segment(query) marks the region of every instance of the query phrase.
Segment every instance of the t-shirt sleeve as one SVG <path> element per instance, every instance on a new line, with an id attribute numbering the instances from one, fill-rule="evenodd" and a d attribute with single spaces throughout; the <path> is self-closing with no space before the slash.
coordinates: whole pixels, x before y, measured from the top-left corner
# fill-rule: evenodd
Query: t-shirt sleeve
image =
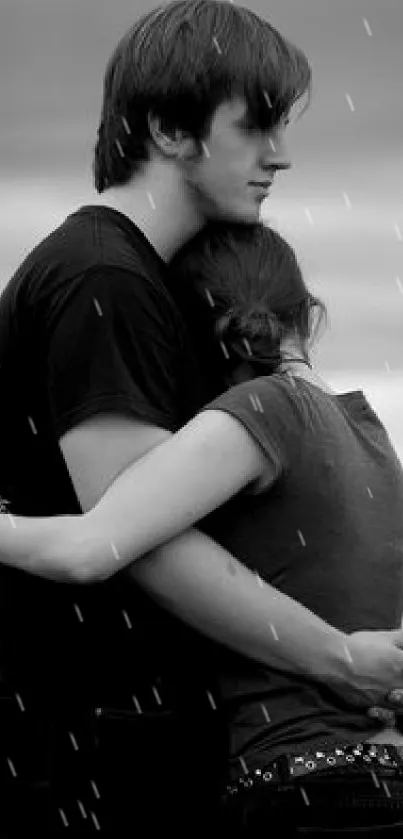
<path id="1" fill-rule="evenodd" d="M 88 273 L 74 281 L 65 298 L 59 305 L 59 311 L 53 314 L 49 330 L 48 349 L 48 395 L 56 434 L 59 438 L 68 430 L 91 416 L 103 412 L 125 413 L 175 432 L 177 425 L 178 342 L 165 299 L 146 277 L 115 269 L 102 268 Z"/>
<path id="2" fill-rule="evenodd" d="M 298 435 L 298 418 L 294 401 L 288 385 L 277 377 L 271 376 L 252 380 L 233 387 L 205 406 L 205 410 L 219 410 L 230 414 L 240 422 L 262 448 L 270 466 L 265 474 L 248 489 L 256 495 L 273 486 L 273 474 L 275 475 L 274 482 L 287 473 L 291 464 L 296 435 Z"/>

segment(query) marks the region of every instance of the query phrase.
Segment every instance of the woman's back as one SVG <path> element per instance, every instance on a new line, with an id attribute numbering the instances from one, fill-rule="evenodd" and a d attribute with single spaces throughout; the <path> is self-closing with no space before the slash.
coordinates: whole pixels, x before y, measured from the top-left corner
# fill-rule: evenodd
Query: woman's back
<path id="1" fill-rule="evenodd" d="M 383 427 L 361 391 L 334 396 L 305 380 L 278 374 L 245 383 L 220 396 L 212 405 L 237 417 L 264 448 L 280 474 L 271 490 L 254 495 L 243 493 L 203 521 L 203 528 L 274 587 L 295 598 L 326 621 L 347 633 L 359 630 L 396 628 L 400 626 L 403 606 L 403 470 Z M 372 737 L 376 726 L 365 713 L 342 706 L 331 692 L 315 682 L 269 669 L 220 650 L 218 666 L 219 689 L 230 724 L 231 777 L 238 776 L 246 764 L 248 769 L 256 768 L 284 752 L 292 753 L 328 743 L 350 743 Z M 275 635 L 277 629 L 268 622 L 268 631 Z"/>

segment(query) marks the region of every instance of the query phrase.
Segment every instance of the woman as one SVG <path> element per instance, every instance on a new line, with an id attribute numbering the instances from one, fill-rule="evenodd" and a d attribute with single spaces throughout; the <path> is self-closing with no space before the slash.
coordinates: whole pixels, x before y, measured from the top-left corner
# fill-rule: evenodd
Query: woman
<path id="1" fill-rule="evenodd" d="M 312 369 L 308 346 L 324 313 L 323 304 L 307 290 L 292 249 L 274 232 L 262 226 L 219 225 L 202 233 L 172 266 L 207 303 L 196 327 L 204 337 L 212 319 L 222 355 L 221 366 L 229 383 L 237 382 L 170 439 L 121 475 L 89 514 L 34 521 L 0 517 L 0 559 L 22 567 L 44 576 L 63 576 L 69 567 L 83 581 L 102 580 L 203 518 L 202 528 L 257 572 L 257 576 L 290 595 L 341 631 L 347 660 L 354 669 L 354 654 L 349 634 L 365 629 L 386 631 L 399 627 L 403 610 L 403 471 L 385 430 L 361 391 L 337 395 Z M 218 680 L 216 698 L 227 724 L 229 756 L 223 799 L 224 829 L 260 837 L 264 825 L 297 828 L 353 830 L 379 824 L 379 837 L 387 824 L 403 827 L 403 781 L 399 780 L 403 762 L 394 746 L 403 745 L 403 738 L 394 730 L 377 731 L 364 710 L 347 707 L 331 690 L 312 679 L 264 667 L 220 648 L 213 666 Z M 157 578 L 153 585 L 153 558 L 132 565 L 132 574 L 140 583 L 147 567 L 147 590 L 158 598 Z M 267 627 L 281 648 L 274 624 Z"/>

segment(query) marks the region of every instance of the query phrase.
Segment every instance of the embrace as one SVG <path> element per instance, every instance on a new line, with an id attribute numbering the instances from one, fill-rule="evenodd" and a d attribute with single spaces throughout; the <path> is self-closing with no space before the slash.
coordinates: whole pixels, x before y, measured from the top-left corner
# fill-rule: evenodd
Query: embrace
<path id="1" fill-rule="evenodd" d="M 403 828 L 403 737 L 394 724 L 403 677 L 403 470 L 384 427 L 361 391 L 336 394 L 316 372 L 309 351 L 326 316 L 325 305 L 309 289 L 292 247 L 274 230 L 260 222 L 260 208 L 277 173 L 291 167 L 286 145 L 287 124 L 308 106 L 312 75 L 305 55 L 256 14 L 222 0 L 180 0 L 157 8 L 139 20 L 120 42 L 108 65 L 94 164 L 97 198 L 71 216 L 27 257 L 0 297 L 0 381 L 3 399 L 0 490 L 6 505 L 0 519 L 2 666 L 6 683 L 42 721 L 82 715 L 96 707 L 115 706 L 123 720 L 135 681 L 143 687 L 159 667 L 167 672 L 153 692 L 164 711 L 163 692 L 169 683 L 170 709 L 177 716 L 205 686 L 225 742 L 210 759 L 218 784 L 215 804 L 203 814 L 203 787 L 189 800 L 187 779 L 180 777 L 178 802 L 163 819 L 158 810 L 169 781 L 159 776 L 152 789 L 151 833 L 164 824 L 181 836 L 195 836 L 204 816 L 210 829 L 232 837 L 291 836 L 398 836 Z M 128 813 L 142 804 L 132 790 L 122 818 L 112 800 L 106 836 L 134 835 Z M 132 631 L 123 655 L 114 621 L 115 605 Z M 200 731 L 196 713 L 190 726 L 189 760 L 198 762 Z M 149 733 L 148 745 L 162 761 L 164 745 Z M 41 835 L 56 835 L 41 815 L 36 817 Z M 129 748 L 122 757 L 131 789 Z M 191 682 L 186 702 L 177 698 Z M 35 800 L 33 768 L 29 801 Z M 136 691 L 136 714 L 144 709 Z M 19 835 L 7 821 L 7 836 Z M 52 789 L 52 767 L 45 781 Z"/>

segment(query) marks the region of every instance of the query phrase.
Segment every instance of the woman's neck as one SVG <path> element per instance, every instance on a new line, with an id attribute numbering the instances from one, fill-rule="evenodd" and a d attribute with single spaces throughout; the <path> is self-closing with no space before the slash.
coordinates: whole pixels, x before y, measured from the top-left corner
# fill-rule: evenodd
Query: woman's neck
<path id="1" fill-rule="evenodd" d="M 320 378 L 311 365 L 311 361 L 306 361 L 302 353 L 295 350 L 287 349 L 282 355 L 283 360 L 275 372 L 294 378 L 302 379 L 314 385 L 329 394 L 336 395 L 324 381 Z M 239 384 L 257 378 L 262 373 L 257 373 L 250 362 L 244 361 L 233 371 L 230 378 L 229 386 Z"/>
<path id="2" fill-rule="evenodd" d="M 286 375 L 292 378 L 302 379 L 314 385 L 329 394 L 336 395 L 327 384 L 315 371 L 314 369 L 301 359 L 289 361 L 287 355 L 287 361 L 285 358 L 277 370 L 278 373 Z"/>
<path id="3" fill-rule="evenodd" d="M 306 347 L 297 339 L 292 336 L 284 339 L 280 347 L 281 357 L 282 361 L 278 368 L 277 372 L 288 375 L 293 378 L 299 378 L 311 383 L 325 392 L 334 395 L 334 393 L 315 371 L 310 360 L 307 356 Z"/>

